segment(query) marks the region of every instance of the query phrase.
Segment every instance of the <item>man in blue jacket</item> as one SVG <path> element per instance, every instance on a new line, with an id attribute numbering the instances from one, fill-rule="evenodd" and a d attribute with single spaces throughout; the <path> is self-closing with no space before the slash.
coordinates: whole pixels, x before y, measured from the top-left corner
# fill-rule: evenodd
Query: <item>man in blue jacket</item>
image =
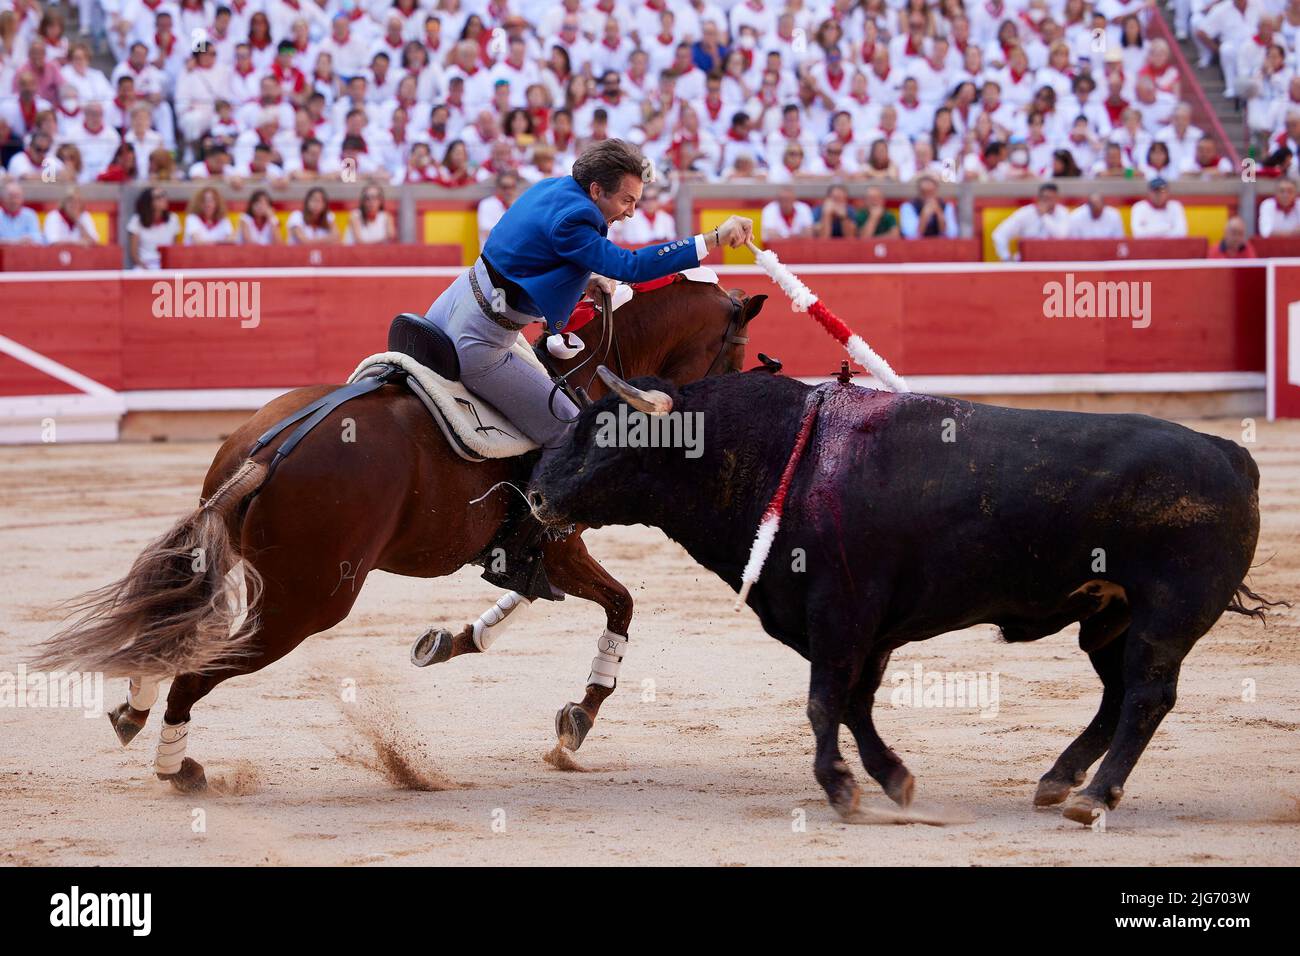
<path id="1" fill-rule="evenodd" d="M 560 357 L 572 357 L 557 340 L 584 291 L 613 290 L 614 281 L 643 282 L 695 267 L 718 245 L 741 246 L 752 237 L 752 222 L 733 216 L 711 232 L 636 251 L 624 250 L 606 238 L 610 223 L 631 216 L 642 193 L 649 163 L 633 145 L 611 139 L 591 144 L 575 162 L 571 176 L 541 180 L 514 202 L 492 230 L 478 260 L 433 303 L 426 316 L 446 331 L 456 345 L 464 387 L 497 407 L 529 437 L 545 448 L 561 444 L 578 409 L 560 392 L 552 399 L 553 384 L 545 374 L 517 359 L 510 351 L 521 330 L 533 322 L 544 322 Z"/>

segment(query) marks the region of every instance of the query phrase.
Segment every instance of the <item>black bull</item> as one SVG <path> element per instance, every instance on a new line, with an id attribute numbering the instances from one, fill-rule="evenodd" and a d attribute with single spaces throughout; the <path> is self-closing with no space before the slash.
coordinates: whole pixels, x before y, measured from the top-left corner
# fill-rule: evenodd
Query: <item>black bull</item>
<path id="1" fill-rule="evenodd" d="M 901 645 L 982 623 L 996 624 L 1008 642 L 1032 641 L 1081 621 L 1079 640 L 1104 685 L 1099 710 L 1086 728 L 1039 781 L 1035 804 L 1062 804 L 1067 818 L 1087 823 L 1119 801 L 1126 779 L 1166 713 L 1174 706 L 1181 661 L 1226 610 L 1263 616 L 1241 602 L 1257 597 L 1244 584 L 1258 536 L 1258 469 L 1248 452 L 1232 442 L 1149 417 L 1009 409 L 917 394 L 896 394 L 831 383 L 825 389 L 816 425 L 795 476 L 772 553 L 748 600 L 767 632 L 811 660 L 808 713 L 816 738 L 815 775 L 838 812 L 851 816 L 860 793 L 838 750 L 839 725 L 848 724 L 868 773 L 901 805 L 910 802 L 914 778 L 872 725 L 873 700 L 892 652 Z M 679 448 L 619 447 L 608 440 L 619 397 L 611 394 L 586 410 L 569 445 L 546 453 L 532 480 L 540 516 L 595 526 L 645 524 L 659 528 L 737 590 L 756 528 L 788 460 L 811 385 L 755 371 L 677 387 L 651 378 L 636 384 L 668 393 L 675 414 L 703 414 L 703 453 L 690 458 Z M 1070 796 L 1102 754 L 1106 755 L 1087 787 Z"/>

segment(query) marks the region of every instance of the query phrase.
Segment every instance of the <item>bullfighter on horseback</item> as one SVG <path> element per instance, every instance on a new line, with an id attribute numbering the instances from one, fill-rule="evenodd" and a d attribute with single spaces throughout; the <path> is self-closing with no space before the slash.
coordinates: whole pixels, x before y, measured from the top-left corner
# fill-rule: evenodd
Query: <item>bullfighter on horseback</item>
<path id="1" fill-rule="evenodd" d="M 632 216 L 652 167 L 637 148 L 620 140 L 608 139 L 589 146 L 575 162 L 572 175 L 541 180 L 512 204 L 492 231 L 476 263 L 446 289 L 431 306 L 426 317 L 446 332 L 455 346 L 464 387 L 503 411 L 522 432 L 545 449 L 562 444 L 579 409 L 546 375 L 510 354 L 521 330 L 536 321 L 546 324 L 548 350 L 559 359 L 577 354 L 562 331 L 584 291 L 612 293 L 615 281 L 645 282 L 698 266 L 713 248 L 743 246 L 752 236 L 752 221 L 734 215 L 710 232 L 635 251 L 625 250 L 607 239 L 610 223 Z M 507 554 L 507 571 L 485 570 L 485 579 L 531 596 L 551 598 L 550 586 L 538 580 L 540 527 L 525 514 L 497 541 Z"/>

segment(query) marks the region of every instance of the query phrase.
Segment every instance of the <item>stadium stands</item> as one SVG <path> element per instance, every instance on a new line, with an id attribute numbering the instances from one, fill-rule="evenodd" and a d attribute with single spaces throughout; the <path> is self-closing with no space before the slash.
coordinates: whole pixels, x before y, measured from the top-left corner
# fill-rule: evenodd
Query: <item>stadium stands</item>
<path id="1" fill-rule="evenodd" d="M 1224 133 L 1155 0 L 567 0 L 230 0 L 82 0 L 75 5 L 0 0 L 0 159 L 7 175 L 40 199 L 38 237 L 0 208 L 0 236 L 38 244 L 86 236 L 58 225 L 67 187 L 82 186 L 97 243 L 137 249 L 176 244 L 450 244 L 470 255 L 499 212 L 532 180 L 566 173 L 587 141 L 615 135 L 641 145 L 665 189 L 662 205 L 613 230 L 628 245 L 688 230 L 728 210 L 700 205 L 711 187 L 741 187 L 756 221 L 784 186 L 798 187 L 812 217 L 780 232 L 821 260 L 965 259 L 974 240 L 986 260 L 1000 255 L 991 233 L 1048 178 L 1066 186 L 1060 213 L 1019 215 L 1016 238 L 1100 238 L 1065 228 L 1065 214 L 1097 187 L 1118 210 L 1124 235 L 1132 235 L 1131 198 L 1143 223 L 1167 220 L 1163 202 L 1114 188 L 1167 179 L 1169 208 L 1187 204 L 1188 185 L 1220 184 L 1220 202 L 1186 210 L 1187 233 L 1215 246 L 1232 214 L 1254 227 L 1259 200 L 1274 204 L 1264 216 L 1275 238 L 1300 231 L 1293 189 L 1272 200 L 1273 177 L 1296 175 L 1300 139 L 1300 81 L 1294 70 L 1300 3 L 1178 0 L 1168 14 L 1176 32 L 1191 31 L 1206 58 L 1215 57 L 1243 100 L 1261 156 L 1246 163 Z M 135 200 L 152 182 L 165 190 L 176 224 L 143 224 Z M 844 184 L 844 198 L 832 200 L 822 224 L 828 184 Z M 858 241 L 816 252 L 821 235 Z M 1006 200 L 986 199 L 979 187 L 1006 185 Z M 908 247 L 898 235 L 958 244 Z M 101 186 L 122 196 L 106 203 Z"/>

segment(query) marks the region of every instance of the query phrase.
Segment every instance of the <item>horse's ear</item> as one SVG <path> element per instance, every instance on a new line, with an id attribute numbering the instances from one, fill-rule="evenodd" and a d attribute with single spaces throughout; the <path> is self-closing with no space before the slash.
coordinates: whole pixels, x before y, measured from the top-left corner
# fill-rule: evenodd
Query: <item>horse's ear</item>
<path id="1" fill-rule="evenodd" d="M 741 311 L 741 326 L 747 325 L 761 310 L 768 296 L 764 293 L 747 298 L 744 302 Z"/>

